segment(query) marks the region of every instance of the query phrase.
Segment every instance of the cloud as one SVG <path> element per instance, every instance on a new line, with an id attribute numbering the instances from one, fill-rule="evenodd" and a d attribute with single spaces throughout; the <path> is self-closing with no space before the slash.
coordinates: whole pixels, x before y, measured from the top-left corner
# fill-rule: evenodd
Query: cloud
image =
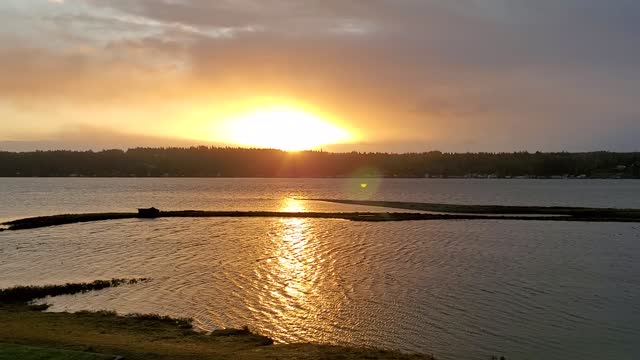
<path id="1" fill-rule="evenodd" d="M 22 151 L 45 150 L 76 150 L 80 151 L 91 150 L 125 149 L 139 147 L 184 147 L 205 145 L 206 146 L 215 146 L 220 145 L 213 142 L 197 141 L 171 137 L 153 136 L 142 134 L 133 134 L 115 130 L 109 127 L 81 125 L 72 125 L 41 137 L 27 137 L 21 140 L 0 140 L 0 151 Z"/>
<path id="2" fill-rule="evenodd" d="M 54 13 L 46 7 L 34 10 L 44 21 L 39 36 L 4 35 L 0 51 L 0 96 L 14 106 L 48 106 L 53 103 L 76 107 L 131 109 L 132 113 L 168 104 L 206 108 L 263 96 L 295 99 L 322 109 L 361 130 L 372 143 L 400 142 L 429 144 L 446 150 L 585 149 L 589 146 L 628 149 L 629 143 L 610 134 L 640 134 L 638 128 L 629 124 L 640 116 L 636 95 L 640 90 L 640 48 L 634 45 L 640 35 L 640 3 L 629 0 L 610 1 L 582 0 L 551 1 L 503 0 L 440 1 L 436 0 L 218 0 L 69 0 Z M 25 27 L 33 22 L 22 13 L 14 26 Z M 140 120 L 151 125 L 153 119 Z"/>

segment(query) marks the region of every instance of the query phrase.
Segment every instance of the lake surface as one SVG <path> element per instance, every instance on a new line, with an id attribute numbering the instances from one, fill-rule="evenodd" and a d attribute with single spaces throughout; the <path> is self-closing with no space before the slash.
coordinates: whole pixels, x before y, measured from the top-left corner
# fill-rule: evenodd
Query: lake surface
<path id="1" fill-rule="evenodd" d="M 281 342 L 312 342 L 371 346 L 432 353 L 443 359 L 486 359 L 494 353 L 512 359 L 640 359 L 640 224 L 482 221 L 433 221 L 386 223 L 363 223 L 340 220 L 243 218 L 177 219 L 164 218 L 153 220 L 130 219 L 0 233 L 0 286 L 88 281 L 116 277 L 151 277 L 150 282 L 80 295 L 52 298 L 53 311 L 104 309 L 193 317 L 201 330 L 246 325 Z M 69 212 L 128 211 L 140 206 L 155 206 L 165 210 L 387 211 L 383 209 L 308 201 L 304 198 L 338 198 L 508 205 L 548 205 L 640 208 L 640 181 L 615 180 L 268 179 L 0 179 L 0 219 Z"/>

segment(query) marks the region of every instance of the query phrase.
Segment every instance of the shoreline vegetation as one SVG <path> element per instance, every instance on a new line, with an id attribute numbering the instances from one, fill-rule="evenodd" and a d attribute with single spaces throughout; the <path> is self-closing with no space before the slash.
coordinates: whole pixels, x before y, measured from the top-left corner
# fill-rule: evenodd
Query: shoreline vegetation
<path id="1" fill-rule="evenodd" d="M 510 153 L 445 153 L 438 151 L 415 153 L 367 153 L 359 152 L 337 153 L 322 151 L 310 151 L 290 152 L 280 150 L 198 146 L 186 148 L 135 148 L 126 150 L 82 151 L 56 150 L 52 151 L 16 152 L 0 151 L 0 176 L 5 177 L 199 177 L 300 178 L 499 178 L 509 179 L 532 178 L 557 179 L 583 179 L 590 178 L 625 179 L 640 178 L 640 152 L 624 153 L 605 152 L 569 153 L 518 152 Z"/>
<path id="2" fill-rule="evenodd" d="M 386 212 L 288 212 L 266 211 L 202 211 L 194 210 L 172 211 L 160 211 L 152 218 L 205 218 L 224 217 L 301 218 L 337 219 L 365 222 L 416 221 L 439 220 L 500 220 L 523 221 L 561 221 L 584 222 L 640 222 L 640 209 L 591 208 L 579 207 L 504 206 L 486 205 L 467 205 L 407 202 L 352 200 L 325 199 L 310 199 L 308 200 L 345 204 L 410 210 L 423 212 L 406 213 Z M 25 218 L 2 223 L 6 228 L 0 230 L 23 230 L 78 223 L 124 219 L 149 218 L 138 213 L 112 212 L 114 213 L 103 213 L 67 214 Z"/>
<path id="3" fill-rule="evenodd" d="M 407 354 L 385 350 L 313 344 L 292 344 L 274 345 L 272 339 L 252 332 L 247 328 L 214 330 L 210 333 L 197 332 L 193 327 L 191 319 L 179 319 L 153 314 L 137 314 L 121 315 L 108 311 L 67 313 L 45 312 L 49 305 L 33 305 L 33 301 L 49 296 L 69 295 L 126 285 L 132 285 L 149 279 L 129 279 L 98 280 L 91 283 L 68 283 L 64 285 L 20 286 L 0 290 L 0 359 L 22 358 L 27 355 L 34 359 L 46 358 L 51 360 L 76 359 L 123 359 L 132 360 L 155 359 L 271 359 L 435 359 L 431 356 L 418 354 Z"/>
<path id="4" fill-rule="evenodd" d="M 45 298 L 49 296 L 72 295 L 101 290 L 108 288 L 124 285 L 131 285 L 151 280 L 147 278 L 122 279 L 114 278 L 110 280 L 97 280 L 90 283 L 67 283 L 63 285 L 24 286 L 17 286 L 0 290 L 0 304 L 6 304 L 29 303 L 37 299 Z M 32 306 L 39 306 L 37 305 L 29 305 Z"/>

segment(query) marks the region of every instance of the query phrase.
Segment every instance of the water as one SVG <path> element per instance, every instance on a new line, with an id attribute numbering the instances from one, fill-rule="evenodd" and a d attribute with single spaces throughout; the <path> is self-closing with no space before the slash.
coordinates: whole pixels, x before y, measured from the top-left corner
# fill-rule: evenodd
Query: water
<path id="1" fill-rule="evenodd" d="M 152 277 L 151 282 L 85 294 L 52 299 L 52 311 L 103 309 L 193 317 L 201 330 L 246 325 L 281 342 L 312 342 L 369 346 L 432 353 L 443 359 L 486 359 L 492 354 L 506 355 L 510 359 L 634 359 L 640 356 L 640 224 L 476 221 L 439 221 L 387 223 L 365 223 L 320 219 L 164 219 L 128 220 L 80 224 L 23 231 L 0 233 L 0 285 L 59 283 L 117 277 Z M 53 213 L 115 210 L 124 211 L 151 205 L 169 209 L 235 209 L 349 211 L 363 207 L 313 202 L 300 199 L 323 197 L 513 205 L 551 205 L 640 207 L 640 181 L 422 180 L 361 180 L 339 179 L 304 180 L 194 179 L 0 179 L 0 217 L 7 218 Z"/>
<path id="2" fill-rule="evenodd" d="M 136 208 L 154 206 L 166 210 L 254 210 L 277 211 L 282 209 L 288 197 L 309 198 L 362 199 L 400 201 L 435 202 L 462 204 L 565 206 L 609 207 L 640 208 L 640 181 L 634 180 L 498 180 L 476 179 L 233 179 L 117 178 L 0 178 L 0 221 L 30 216 L 66 213 L 116 211 L 131 211 Z M 362 210 L 381 211 L 381 209 L 321 203 L 307 203 L 304 208 L 310 211 L 339 211 Z"/>

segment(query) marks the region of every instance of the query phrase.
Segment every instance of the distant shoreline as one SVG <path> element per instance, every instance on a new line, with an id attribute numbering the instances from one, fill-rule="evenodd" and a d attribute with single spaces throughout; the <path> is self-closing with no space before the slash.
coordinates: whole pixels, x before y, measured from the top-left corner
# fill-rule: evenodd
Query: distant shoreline
<path id="1" fill-rule="evenodd" d="M 395 177 L 387 176 L 382 177 L 368 176 L 335 176 L 313 177 L 309 176 L 301 177 L 292 177 L 284 176 L 280 177 L 274 176 L 269 177 L 251 176 L 97 176 L 75 175 L 69 175 L 67 176 L 0 176 L 0 179 L 67 179 L 71 178 L 88 179 L 396 179 L 401 180 L 405 179 L 418 180 L 565 180 L 569 181 L 580 180 L 640 180 L 640 177 L 541 177 L 474 177 L 454 176 L 440 177 L 436 176 L 426 177 L 403 177 L 399 176 Z"/>
<path id="2" fill-rule="evenodd" d="M 49 151 L 15 152 L 0 151 L 0 176 L 14 177 L 28 176 L 103 177 L 212 177 L 299 178 L 562 178 L 640 178 L 640 152 L 616 153 L 606 151 L 579 153 L 558 152 L 468 153 L 445 153 L 438 151 L 415 153 L 364 153 L 358 152 L 336 153 L 321 151 L 309 151 L 289 152 L 271 149 L 224 148 L 200 146 L 185 148 L 136 148 L 124 150 L 80 151 L 55 150 Z"/>

